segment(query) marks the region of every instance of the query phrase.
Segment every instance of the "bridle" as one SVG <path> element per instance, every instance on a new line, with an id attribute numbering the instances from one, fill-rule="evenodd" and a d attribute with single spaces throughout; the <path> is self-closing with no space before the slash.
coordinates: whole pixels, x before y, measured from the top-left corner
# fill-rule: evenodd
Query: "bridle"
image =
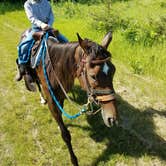
<path id="1" fill-rule="evenodd" d="M 108 89 L 94 89 L 94 88 L 90 86 L 90 84 L 88 80 L 88 76 L 91 77 L 87 72 L 86 63 L 89 63 L 89 61 L 86 60 L 87 55 L 83 50 L 82 53 L 80 61 L 78 64 L 78 70 L 77 77 L 81 77 L 82 81 L 83 80 L 87 94 L 88 98 L 88 102 L 89 101 L 92 103 L 96 103 L 94 104 L 100 105 L 101 102 L 109 102 L 115 100 L 115 94 L 114 90 Z M 93 60 L 91 60 L 90 63 L 97 65 L 98 64 L 102 64 L 110 60 L 110 57 L 106 57 L 108 58 Z"/>

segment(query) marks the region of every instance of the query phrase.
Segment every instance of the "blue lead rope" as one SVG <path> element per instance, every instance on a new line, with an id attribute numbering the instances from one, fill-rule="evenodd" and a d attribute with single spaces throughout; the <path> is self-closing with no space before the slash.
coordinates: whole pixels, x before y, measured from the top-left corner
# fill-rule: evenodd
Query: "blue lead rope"
<path id="1" fill-rule="evenodd" d="M 47 45 L 45 45 L 43 51 L 42 61 L 42 65 L 44 73 L 44 74 L 48 88 L 51 95 L 51 96 L 59 109 L 65 117 L 69 118 L 70 119 L 74 119 L 78 117 L 83 113 L 86 112 L 86 108 L 82 108 L 78 113 L 74 115 L 70 115 L 67 113 L 65 111 L 61 106 L 57 99 L 56 98 L 54 94 L 49 80 L 48 77 L 46 70 L 45 63 L 46 50 L 46 46 Z M 48 33 L 46 33 L 45 37 L 42 39 L 46 42 L 43 42 L 46 44 L 47 38 L 48 40 Z"/>

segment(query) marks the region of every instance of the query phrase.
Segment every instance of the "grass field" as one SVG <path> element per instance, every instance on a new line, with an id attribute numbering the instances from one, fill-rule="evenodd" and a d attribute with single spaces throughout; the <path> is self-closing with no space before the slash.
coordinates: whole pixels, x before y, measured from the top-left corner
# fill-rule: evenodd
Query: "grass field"
<path id="1" fill-rule="evenodd" d="M 131 65 L 122 60 L 118 54 L 124 51 L 131 56 L 132 52 L 132 48 L 127 48 L 127 44 L 120 41 L 119 33 L 115 33 L 113 41 L 110 47 L 113 55 L 113 62 L 117 69 L 114 81 L 115 90 L 117 91 L 117 104 L 120 115 L 120 127 L 110 128 L 105 127 L 101 118 L 100 114 L 93 116 L 88 116 L 84 115 L 75 120 L 69 120 L 64 118 L 65 123 L 70 131 L 72 136 L 72 144 L 81 166 L 155 166 L 166 166 L 166 99 L 165 82 L 152 76 L 134 74 Z M 19 41 L 19 37 L 22 31 L 27 28 L 29 24 L 22 9 L 14 7 L 14 11 L 9 10 L 0 15 L 0 83 L 0 151 L 0 165 L 5 166 L 67 166 L 71 165 L 69 155 L 66 146 L 61 138 L 59 129 L 53 118 L 48 110 L 47 106 L 39 105 L 39 93 L 31 93 L 26 90 L 23 82 L 15 83 L 14 78 L 16 71 L 15 60 L 17 56 L 17 52 L 16 47 Z M 72 17 L 71 18 L 63 17 L 63 6 L 54 6 L 54 12 L 58 13 L 54 26 L 61 30 L 70 40 L 76 40 L 76 32 L 79 32 L 82 37 L 86 37 L 98 42 L 100 42 L 105 32 L 99 32 L 92 29 L 88 21 L 88 18 Z M 78 112 L 66 100 L 65 105 L 65 110 L 72 114 Z M 78 102 L 83 101 L 81 91 L 76 92 Z M 80 6 L 83 8 L 90 9 L 90 7 Z M 137 51 L 142 47 L 137 46 Z M 123 57 L 126 55 L 122 53 Z M 153 48 L 150 50 L 153 52 Z"/>

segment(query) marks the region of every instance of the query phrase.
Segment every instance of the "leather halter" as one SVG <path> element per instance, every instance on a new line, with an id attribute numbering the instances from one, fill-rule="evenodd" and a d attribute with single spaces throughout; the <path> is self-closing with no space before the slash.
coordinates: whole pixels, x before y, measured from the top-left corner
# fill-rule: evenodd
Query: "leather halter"
<path id="1" fill-rule="evenodd" d="M 89 62 L 88 60 L 87 62 L 86 58 L 87 56 L 85 52 L 83 50 L 80 62 L 81 63 L 77 66 L 79 67 L 78 70 L 77 77 L 80 77 L 81 75 L 83 82 L 84 80 L 84 82 L 86 89 L 88 97 L 91 101 L 96 103 L 96 100 L 100 102 L 105 102 L 115 100 L 115 94 L 114 90 L 106 89 L 102 90 L 98 89 L 95 89 L 91 87 L 87 77 L 88 75 L 85 64 Z M 109 61 L 110 57 L 108 57 L 104 59 L 92 60 L 90 62 L 93 64 L 101 64 L 106 62 Z"/>

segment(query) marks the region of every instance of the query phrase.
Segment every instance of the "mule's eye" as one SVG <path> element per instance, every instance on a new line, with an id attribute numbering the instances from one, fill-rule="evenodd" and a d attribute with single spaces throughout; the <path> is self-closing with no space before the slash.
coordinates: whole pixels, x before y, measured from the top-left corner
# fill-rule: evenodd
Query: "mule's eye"
<path id="1" fill-rule="evenodd" d="M 96 75 L 92 74 L 94 75 L 90 75 L 90 78 L 94 81 L 96 81 Z"/>
<path id="2" fill-rule="evenodd" d="M 96 79 L 96 76 L 94 75 L 90 77 L 94 78 L 92 79 Z"/>

